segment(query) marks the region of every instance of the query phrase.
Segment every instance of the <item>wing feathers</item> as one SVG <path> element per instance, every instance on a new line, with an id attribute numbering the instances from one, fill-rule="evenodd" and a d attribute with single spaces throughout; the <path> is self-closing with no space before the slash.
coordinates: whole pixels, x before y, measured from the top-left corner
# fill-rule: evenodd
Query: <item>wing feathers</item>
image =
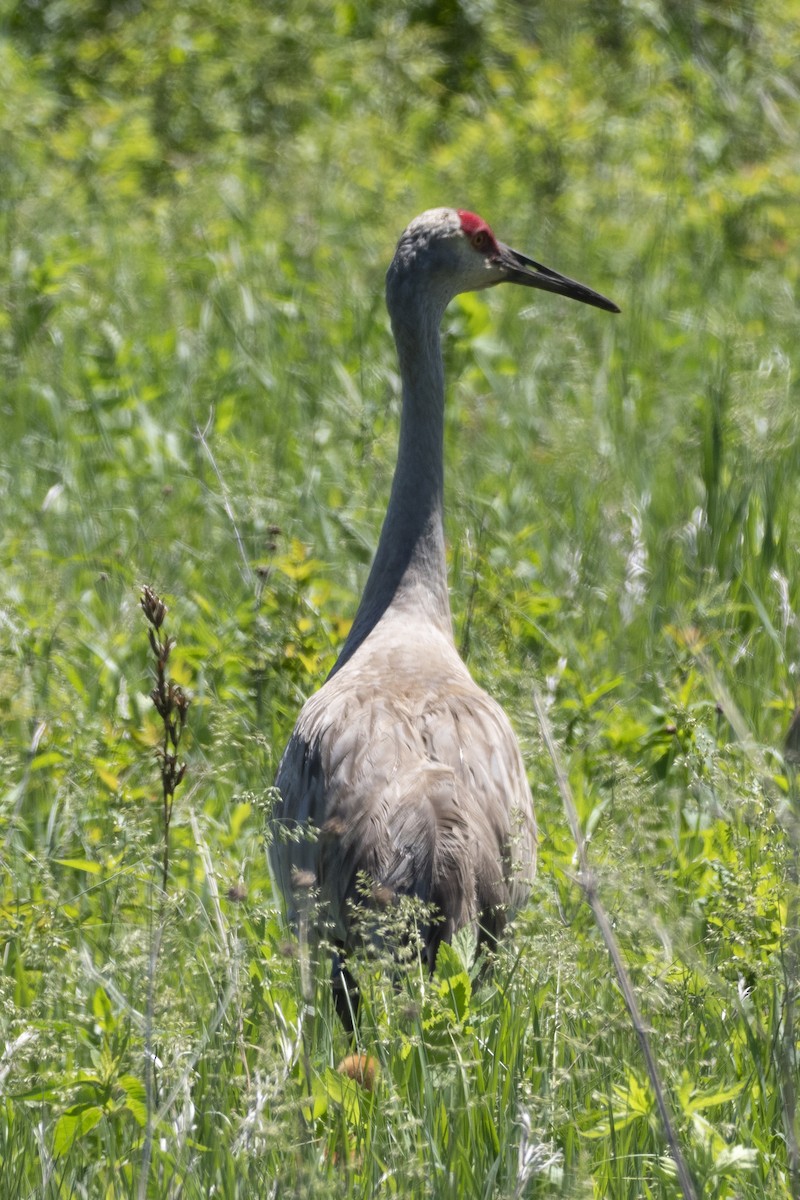
<path id="1" fill-rule="evenodd" d="M 437 907 L 443 919 L 428 937 L 432 963 L 439 940 L 476 919 L 502 927 L 501 909 L 523 902 L 535 870 L 536 834 L 531 798 L 516 740 L 502 709 L 473 683 L 464 669 L 432 688 L 429 680 L 388 688 L 385 681 L 354 673 L 357 656 L 306 703 L 281 762 L 276 782 L 282 796 L 274 811 L 271 859 L 278 883 L 292 912 L 291 883 L 293 869 L 315 872 L 322 898 L 339 936 L 346 945 L 350 934 L 350 909 L 364 877 L 390 894 L 414 896 Z"/>

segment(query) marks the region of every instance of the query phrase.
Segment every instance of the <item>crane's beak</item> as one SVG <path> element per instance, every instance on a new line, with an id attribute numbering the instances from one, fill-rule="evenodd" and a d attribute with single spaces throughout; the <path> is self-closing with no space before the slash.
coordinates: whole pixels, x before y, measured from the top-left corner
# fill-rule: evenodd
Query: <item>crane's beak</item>
<path id="1" fill-rule="evenodd" d="M 499 254 L 494 257 L 494 264 L 504 270 L 504 280 L 511 282 L 559 294 L 610 312 L 619 313 L 619 307 L 606 297 L 586 286 L 542 265 L 501 243 L 498 243 Z"/>

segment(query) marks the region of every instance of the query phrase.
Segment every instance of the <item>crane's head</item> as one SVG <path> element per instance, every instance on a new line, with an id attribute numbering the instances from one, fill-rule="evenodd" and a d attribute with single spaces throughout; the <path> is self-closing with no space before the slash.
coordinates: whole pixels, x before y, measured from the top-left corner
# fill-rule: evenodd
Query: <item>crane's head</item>
<path id="1" fill-rule="evenodd" d="M 401 236 L 394 258 L 387 274 L 387 302 L 393 319 L 401 315 L 403 307 L 427 302 L 442 309 L 458 293 L 478 290 L 509 282 L 556 293 L 615 313 L 621 311 L 614 303 L 588 287 L 540 264 L 498 241 L 488 224 L 480 217 L 470 211 L 439 208 L 425 212 L 413 220 Z"/>

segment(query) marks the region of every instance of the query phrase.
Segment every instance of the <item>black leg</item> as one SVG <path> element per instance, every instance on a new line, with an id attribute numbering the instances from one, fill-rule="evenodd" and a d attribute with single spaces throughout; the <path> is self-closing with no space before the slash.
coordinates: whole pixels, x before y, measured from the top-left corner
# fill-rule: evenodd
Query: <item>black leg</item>
<path id="1" fill-rule="evenodd" d="M 358 985 L 355 979 L 345 964 L 343 956 L 339 953 L 334 953 L 332 965 L 332 984 L 335 1007 L 338 1015 L 346 1031 L 351 1035 L 355 1033 L 359 1008 L 360 996 Z"/>

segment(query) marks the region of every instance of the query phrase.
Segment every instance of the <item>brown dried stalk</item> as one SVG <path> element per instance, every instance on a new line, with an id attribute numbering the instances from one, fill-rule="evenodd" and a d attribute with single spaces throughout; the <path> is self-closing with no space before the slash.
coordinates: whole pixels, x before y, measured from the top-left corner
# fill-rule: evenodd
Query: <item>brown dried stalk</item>
<path id="1" fill-rule="evenodd" d="M 186 769 L 186 762 L 179 763 L 177 752 L 185 724 L 189 705 L 189 698 L 178 684 L 167 676 L 167 664 L 176 640 L 161 633 L 167 607 L 153 589 L 145 585 L 142 591 L 141 606 L 150 627 L 148 631 L 150 645 L 155 659 L 155 684 L 151 693 L 154 706 L 162 721 L 164 730 L 163 742 L 156 752 L 159 761 L 162 790 L 163 845 L 162 868 L 162 890 L 167 890 L 169 867 L 170 828 L 176 789 L 183 780 Z"/>

